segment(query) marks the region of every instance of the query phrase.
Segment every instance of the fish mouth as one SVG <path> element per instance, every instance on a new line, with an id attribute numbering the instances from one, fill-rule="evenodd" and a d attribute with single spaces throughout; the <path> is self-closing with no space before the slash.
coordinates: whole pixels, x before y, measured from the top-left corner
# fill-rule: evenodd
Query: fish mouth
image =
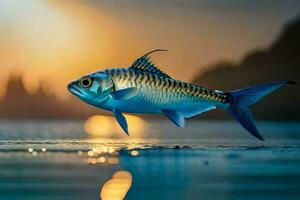
<path id="1" fill-rule="evenodd" d="M 68 87 L 68 89 L 73 95 L 81 97 L 83 96 L 83 93 L 77 88 L 71 84 L 69 84 Z"/>

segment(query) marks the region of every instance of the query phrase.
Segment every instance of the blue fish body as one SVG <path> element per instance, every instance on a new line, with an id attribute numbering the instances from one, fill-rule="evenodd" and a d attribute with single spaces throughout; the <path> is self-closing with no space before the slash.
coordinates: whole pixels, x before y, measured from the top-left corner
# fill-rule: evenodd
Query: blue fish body
<path id="1" fill-rule="evenodd" d="M 155 65 L 151 63 L 149 55 L 154 52 L 164 50 L 154 50 L 137 59 L 129 68 L 116 68 L 103 70 L 83 77 L 69 84 L 68 88 L 70 92 L 84 101 L 99 108 L 113 112 L 117 120 L 124 131 L 128 134 L 128 126 L 125 118 L 122 113 L 163 114 L 178 126 L 183 127 L 185 123 L 185 118 L 192 117 L 216 108 L 226 109 L 247 131 L 259 139 L 263 140 L 256 127 L 251 113 L 249 107 L 266 95 L 279 88 L 287 83 L 293 83 L 290 81 L 281 81 L 258 85 L 230 92 L 224 92 L 215 90 L 211 90 L 197 85 L 187 83 L 174 79 L 165 73 L 158 69 Z"/>

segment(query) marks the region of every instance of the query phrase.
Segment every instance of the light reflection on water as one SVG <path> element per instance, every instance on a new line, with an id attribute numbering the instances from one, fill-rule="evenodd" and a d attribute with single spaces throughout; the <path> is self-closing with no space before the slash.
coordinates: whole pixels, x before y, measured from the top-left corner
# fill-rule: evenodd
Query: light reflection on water
<path id="1" fill-rule="evenodd" d="M 84 164 L 85 163 L 92 164 L 104 164 L 115 165 L 119 164 L 119 159 L 118 157 L 119 153 L 116 148 L 112 147 L 97 147 L 99 148 L 94 148 L 86 152 L 88 157 L 83 159 Z M 81 151 L 80 155 L 82 156 L 84 155 L 82 151 Z"/>
<path id="2" fill-rule="evenodd" d="M 111 179 L 108 180 L 103 186 L 101 190 L 101 199 L 104 200 L 122 200 L 124 199 L 132 184 L 132 176 L 130 172 L 126 171 L 119 171 L 115 173 L 114 173 Z"/>

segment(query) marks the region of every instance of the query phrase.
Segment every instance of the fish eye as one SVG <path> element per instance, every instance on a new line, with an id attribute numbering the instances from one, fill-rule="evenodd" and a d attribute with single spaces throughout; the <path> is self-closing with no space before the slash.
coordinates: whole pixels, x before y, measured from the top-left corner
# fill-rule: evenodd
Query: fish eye
<path id="1" fill-rule="evenodd" d="M 88 88 L 92 85 L 93 79 L 90 77 L 84 77 L 80 80 L 79 85 L 83 88 Z"/>

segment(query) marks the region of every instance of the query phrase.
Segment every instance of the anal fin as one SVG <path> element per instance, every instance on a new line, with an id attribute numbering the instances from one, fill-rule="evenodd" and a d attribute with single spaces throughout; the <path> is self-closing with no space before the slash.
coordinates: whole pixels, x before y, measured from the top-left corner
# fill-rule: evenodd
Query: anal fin
<path id="1" fill-rule="evenodd" d="M 162 113 L 167 117 L 175 124 L 180 127 L 184 127 L 185 123 L 185 121 L 184 117 L 180 112 L 172 110 L 162 110 Z"/>

